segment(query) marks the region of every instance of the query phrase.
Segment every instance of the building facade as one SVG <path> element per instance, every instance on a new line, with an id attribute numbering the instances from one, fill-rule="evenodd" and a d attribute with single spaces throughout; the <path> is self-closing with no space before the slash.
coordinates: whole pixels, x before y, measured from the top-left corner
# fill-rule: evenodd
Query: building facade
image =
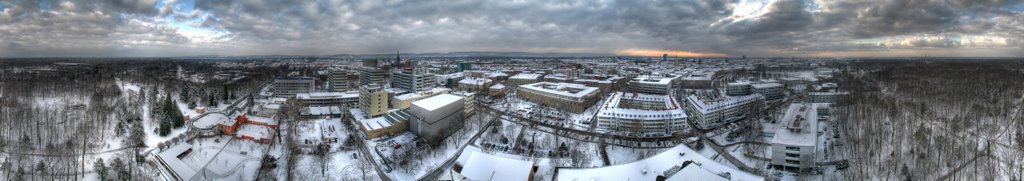
<path id="1" fill-rule="evenodd" d="M 376 117 L 382 115 L 386 113 L 388 109 L 388 102 L 387 93 L 380 85 L 372 85 L 361 86 L 359 94 L 359 106 L 360 110 L 364 112 L 367 117 Z"/>
<path id="2" fill-rule="evenodd" d="M 375 67 L 370 67 L 362 66 L 357 68 L 357 70 L 359 73 L 359 85 L 362 86 L 374 84 L 379 85 L 384 85 L 385 81 L 385 71 L 379 68 Z"/>
<path id="3" fill-rule="evenodd" d="M 314 79 L 310 77 L 292 77 L 282 76 L 276 78 L 273 83 L 271 91 L 275 97 L 280 97 L 291 98 L 300 93 L 308 93 L 313 91 L 315 87 L 314 83 Z"/>
<path id="4" fill-rule="evenodd" d="M 594 104 L 599 100 L 599 88 L 586 86 L 581 84 L 565 83 L 538 82 L 519 86 L 516 95 L 525 100 L 533 102 L 541 105 L 555 108 L 577 113 L 582 113 L 589 107 Z"/>
<path id="5" fill-rule="evenodd" d="M 640 76 L 635 78 L 628 82 L 629 91 L 630 90 L 633 92 L 663 95 L 671 94 L 673 91 L 673 86 L 677 78 L 673 77 L 649 76 Z"/>
<path id="6" fill-rule="evenodd" d="M 789 106 L 786 113 L 781 120 L 780 125 L 771 142 L 771 149 L 772 153 L 770 165 L 774 167 L 789 170 L 798 170 L 811 169 L 816 165 L 817 141 L 817 127 L 818 117 L 817 109 L 813 104 L 805 103 L 800 104 L 794 103 Z"/>
<path id="7" fill-rule="evenodd" d="M 431 73 L 427 73 L 426 69 L 413 69 L 411 70 L 398 70 L 392 71 L 391 76 L 391 87 L 393 88 L 404 89 L 413 92 L 421 91 L 425 91 L 436 87 L 436 76 Z"/>
<path id="8" fill-rule="evenodd" d="M 405 109 L 410 107 L 412 102 L 431 97 L 441 94 L 449 93 L 451 89 L 445 88 L 436 88 L 426 91 L 422 91 L 414 93 L 408 93 L 394 96 L 392 100 L 391 99 L 391 104 L 392 108 L 397 109 Z"/>
<path id="9" fill-rule="evenodd" d="M 743 119 L 759 117 L 765 105 L 763 96 L 759 94 L 753 94 L 745 96 L 740 96 L 717 98 L 712 99 L 700 97 L 696 95 L 687 96 L 687 103 L 690 105 L 685 107 L 690 118 L 702 128 L 712 128 Z"/>
<path id="10" fill-rule="evenodd" d="M 751 82 L 747 81 L 740 81 L 736 82 L 726 83 L 726 94 L 730 96 L 741 96 L 748 95 L 752 94 L 751 86 Z"/>
<path id="11" fill-rule="evenodd" d="M 344 69 L 337 68 L 329 70 L 329 74 L 328 79 L 329 90 L 335 92 L 344 92 L 349 90 L 348 71 Z"/>
<path id="12" fill-rule="evenodd" d="M 766 97 L 765 98 L 766 102 L 773 102 L 780 101 L 785 98 L 784 87 L 782 84 L 774 82 L 766 82 L 753 84 L 751 86 L 753 94 L 754 93 L 760 94 Z"/>
<path id="13" fill-rule="evenodd" d="M 412 114 L 409 127 L 410 131 L 416 134 L 430 144 L 437 145 L 441 143 L 444 139 L 463 127 L 464 123 L 464 99 L 458 96 L 447 94 L 442 94 L 414 102 L 408 111 Z"/>
<path id="14" fill-rule="evenodd" d="M 681 104 L 676 103 L 675 99 L 670 95 L 660 95 L 636 93 L 616 92 L 610 95 L 607 102 L 601 106 L 597 114 L 597 125 L 600 129 L 612 131 L 620 131 L 626 133 L 657 133 L 667 135 L 682 132 L 688 129 L 687 116 Z"/>

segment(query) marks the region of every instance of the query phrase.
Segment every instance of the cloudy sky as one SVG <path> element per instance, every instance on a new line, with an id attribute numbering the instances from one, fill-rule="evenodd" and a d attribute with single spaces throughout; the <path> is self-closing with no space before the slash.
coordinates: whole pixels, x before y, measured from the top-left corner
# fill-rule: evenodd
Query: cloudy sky
<path id="1" fill-rule="evenodd" d="M 100 57 L 220 55 L 308 55 L 388 53 L 398 50 L 407 52 L 503 51 L 587 53 L 605 53 L 629 55 L 718 56 L 923 56 L 1012 57 L 1024 56 L 1024 2 L 1017 0 L 686 0 L 679 1 L 609 0 L 578 1 L 572 0 L 451 0 L 439 1 L 417 0 L 234 0 L 104 0 L 100 1 L 0 0 L 0 57 Z"/>

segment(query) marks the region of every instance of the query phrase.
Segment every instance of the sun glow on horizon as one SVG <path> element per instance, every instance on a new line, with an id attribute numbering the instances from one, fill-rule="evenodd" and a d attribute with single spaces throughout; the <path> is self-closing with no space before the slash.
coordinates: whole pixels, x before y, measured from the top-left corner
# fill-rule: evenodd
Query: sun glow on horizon
<path id="1" fill-rule="evenodd" d="M 674 57 L 722 57 L 729 56 L 726 54 L 717 53 L 701 52 L 695 52 L 679 50 L 660 50 L 638 49 L 627 49 L 629 50 L 624 50 L 616 52 L 616 54 L 624 55 L 639 56 L 661 56 L 665 54 Z"/>

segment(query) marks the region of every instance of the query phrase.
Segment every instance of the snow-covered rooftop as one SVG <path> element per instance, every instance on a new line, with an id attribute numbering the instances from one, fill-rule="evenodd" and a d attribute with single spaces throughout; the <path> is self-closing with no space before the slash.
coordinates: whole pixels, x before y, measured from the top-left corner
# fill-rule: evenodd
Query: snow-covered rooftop
<path id="1" fill-rule="evenodd" d="M 504 89 L 505 87 L 504 85 L 499 83 L 500 84 L 496 84 L 490 87 L 492 89 Z"/>
<path id="2" fill-rule="evenodd" d="M 712 100 L 705 100 L 696 95 L 691 95 L 686 98 L 695 105 L 693 106 L 702 113 L 706 113 L 725 109 L 752 102 L 759 99 L 763 99 L 763 96 L 760 94 L 750 94 L 752 95 L 738 96 L 728 96 L 720 99 Z"/>
<path id="3" fill-rule="evenodd" d="M 745 181 L 764 180 L 764 178 L 723 164 L 703 156 L 698 152 L 684 145 L 678 145 L 666 151 L 645 159 L 630 163 L 596 168 L 561 168 L 557 170 L 556 180 L 564 180 L 568 181 L 579 180 L 656 180 L 659 175 L 664 175 L 669 180 L 730 180 Z M 687 161 L 693 161 L 693 163 L 682 167 L 683 163 Z M 727 178 L 719 176 L 727 173 L 732 178 Z M 682 169 L 672 173 L 676 169 Z"/>
<path id="4" fill-rule="evenodd" d="M 489 79 L 483 78 L 467 78 L 459 81 L 460 84 L 479 85 L 485 85 L 488 83 L 493 82 Z"/>
<path id="5" fill-rule="evenodd" d="M 775 87 L 783 87 L 783 85 L 779 83 L 775 82 L 766 82 L 762 83 L 759 83 L 751 84 L 751 88 L 752 87 L 756 89 L 770 88 Z"/>
<path id="6" fill-rule="evenodd" d="M 799 146 L 814 146 L 817 132 L 817 109 L 815 105 L 811 104 L 795 104 L 790 104 L 786 112 L 781 121 L 780 127 L 772 139 L 772 144 L 779 144 Z"/>
<path id="7" fill-rule="evenodd" d="M 183 157 L 192 149 L 192 145 L 185 143 L 181 143 L 172 147 L 161 152 L 157 155 L 159 159 L 167 165 L 171 170 L 173 172 L 181 178 L 185 179 L 192 178 L 197 172 L 197 170 L 193 168 L 183 161 L 179 157 Z"/>
<path id="8" fill-rule="evenodd" d="M 529 180 L 533 165 L 533 161 L 528 161 L 501 157 L 480 152 L 472 152 L 467 160 L 465 165 L 460 173 L 471 180 Z"/>
<path id="9" fill-rule="evenodd" d="M 446 105 L 451 104 L 464 98 L 457 96 L 449 94 L 439 94 L 439 95 L 413 102 L 412 105 L 420 107 L 425 109 L 428 111 L 432 111 L 436 109 L 440 108 Z"/>
<path id="10" fill-rule="evenodd" d="M 421 95 L 426 95 L 437 94 L 447 92 L 448 92 L 452 89 L 441 87 L 436 87 L 430 90 L 422 91 L 414 93 L 409 93 L 397 95 L 393 98 L 395 99 L 400 100 L 406 100 L 411 99 L 420 98 Z"/>
<path id="11" fill-rule="evenodd" d="M 631 82 L 637 83 L 652 84 L 666 85 L 670 84 L 672 80 L 676 78 L 677 77 L 669 77 L 655 76 L 644 75 L 634 78 Z"/>
<path id="12" fill-rule="evenodd" d="M 510 79 L 531 79 L 535 80 L 539 78 L 542 75 L 540 74 L 525 73 L 522 73 L 518 74 L 509 78 Z"/>
<path id="13" fill-rule="evenodd" d="M 605 117 L 626 117 L 630 119 L 643 120 L 664 120 L 667 118 L 683 118 L 687 117 L 682 105 L 678 104 L 671 95 L 661 95 L 637 93 L 616 92 L 610 95 L 607 101 L 602 106 L 598 113 L 598 116 Z M 630 100 L 652 102 L 660 102 L 664 104 L 663 108 L 651 109 L 628 108 L 620 105 L 623 100 Z"/>
<path id="14" fill-rule="evenodd" d="M 223 124 L 227 125 L 232 124 L 232 120 L 227 116 L 221 113 L 209 113 L 194 122 L 193 125 L 199 128 L 211 128 L 217 125 L 218 124 Z"/>
<path id="15" fill-rule="evenodd" d="M 688 76 L 681 78 L 684 80 L 710 80 L 712 79 L 712 75 L 711 73 L 703 72 L 694 72 Z"/>
<path id="16" fill-rule="evenodd" d="M 540 82 L 536 83 L 522 85 L 519 87 L 523 88 L 536 91 L 565 96 L 576 98 L 579 98 L 592 93 L 598 91 L 598 88 L 594 87 L 590 87 L 582 84 L 565 83 Z"/>
<path id="17" fill-rule="evenodd" d="M 334 99 L 347 98 L 358 97 L 358 93 L 356 92 L 313 92 L 309 93 L 300 93 L 296 94 L 296 98 L 299 99 Z"/>

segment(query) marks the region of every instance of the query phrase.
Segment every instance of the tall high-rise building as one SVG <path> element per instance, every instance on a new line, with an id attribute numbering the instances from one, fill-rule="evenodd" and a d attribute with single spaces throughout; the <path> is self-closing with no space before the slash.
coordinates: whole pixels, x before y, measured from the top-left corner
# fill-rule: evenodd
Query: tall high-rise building
<path id="1" fill-rule="evenodd" d="M 330 91 L 339 92 L 343 92 L 348 91 L 349 87 L 348 86 L 348 70 L 337 68 L 329 70 L 329 76 L 328 83 Z"/>
<path id="2" fill-rule="evenodd" d="M 418 69 L 415 64 L 411 63 L 407 63 L 406 67 L 402 69 L 394 69 L 391 73 L 391 87 L 401 89 L 407 90 L 413 92 L 424 91 L 429 90 L 436 87 L 436 75 L 428 72 L 424 69 Z"/>
<path id="3" fill-rule="evenodd" d="M 359 98 L 359 107 L 362 112 L 368 117 L 376 117 L 387 113 L 388 107 L 387 96 L 387 92 L 380 85 L 372 84 L 370 85 L 365 85 L 360 87 Z"/>
<path id="4" fill-rule="evenodd" d="M 668 54 L 666 53 L 662 55 L 664 56 L 663 57 L 662 61 L 668 61 Z"/>
<path id="5" fill-rule="evenodd" d="M 362 66 L 357 68 L 359 75 L 359 85 L 362 86 L 373 84 L 380 85 L 384 85 L 385 79 L 385 70 L 375 67 L 370 67 Z"/>

